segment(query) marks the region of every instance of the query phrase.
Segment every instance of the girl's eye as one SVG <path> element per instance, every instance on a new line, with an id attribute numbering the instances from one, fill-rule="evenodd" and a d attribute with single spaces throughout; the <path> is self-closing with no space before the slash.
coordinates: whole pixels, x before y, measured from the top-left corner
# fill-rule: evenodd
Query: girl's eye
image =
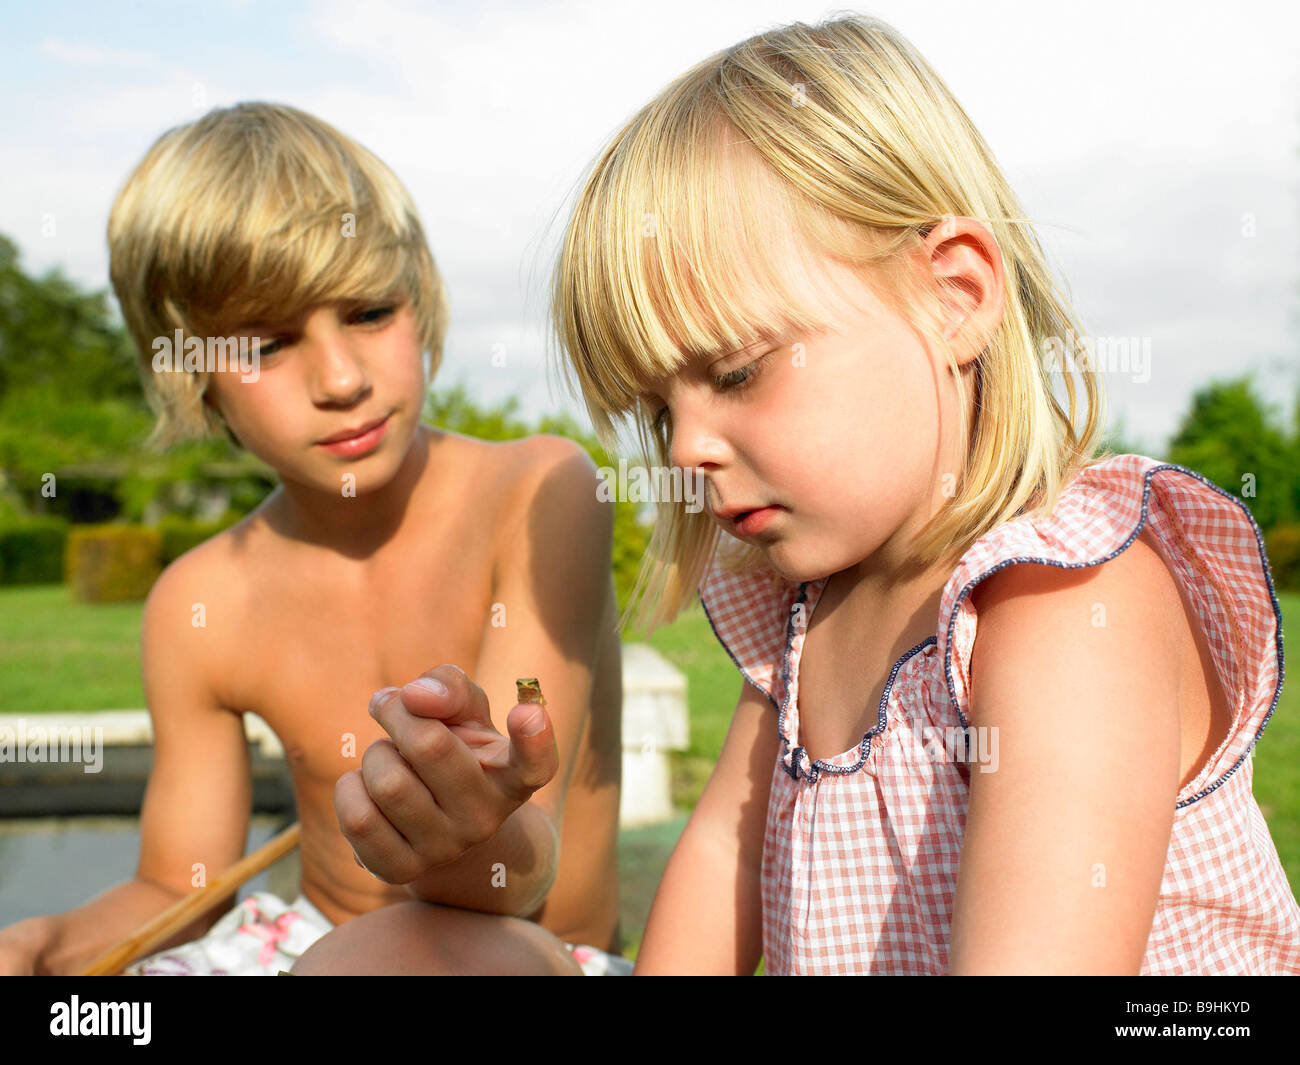
<path id="1" fill-rule="evenodd" d="M 770 352 L 739 368 L 713 378 L 714 385 L 720 389 L 734 391 L 738 390 L 746 385 L 761 372 L 770 358 Z"/>
<path id="2" fill-rule="evenodd" d="M 259 357 L 268 357 L 277 353 L 283 345 L 283 340 L 278 338 L 260 338 L 258 344 Z"/>
<path id="3" fill-rule="evenodd" d="M 763 369 L 771 358 L 772 353 L 768 352 L 737 369 L 711 378 L 714 387 L 726 392 L 738 392 L 748 385 Z M 655 414 L 652 425 L 657 432 L 662 432 L 670 413 L 669 408 L 665 405 Z"/>

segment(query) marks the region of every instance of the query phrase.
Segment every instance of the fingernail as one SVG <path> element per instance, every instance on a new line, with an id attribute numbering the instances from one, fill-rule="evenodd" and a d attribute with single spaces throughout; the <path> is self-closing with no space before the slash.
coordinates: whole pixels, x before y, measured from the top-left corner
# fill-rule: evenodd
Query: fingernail
<path id="1" fill-rule="evenodd" d="M 546 718 L 545 712 L 540 706 L 520 724 L 520 734 L 525 737 L 529 737 L 537 735 L 544 729 Z"/>
<path id="2" fill-rule="evenodd" d="M 422 677 L 412 682 L 415 686 L 423 688 L 439 696 L 445 696 L 449 693 L 447 687 L 440 681 L 435 678 L 429 677 Z"/>
<path id="3" fill-rule="evenodd" d="M 398 688 L 390 686 L 382 689 L 378 691 L 373 695 L 368 708 L 371 715 L 386 701 L 390 694 L 399 690 Z"/>

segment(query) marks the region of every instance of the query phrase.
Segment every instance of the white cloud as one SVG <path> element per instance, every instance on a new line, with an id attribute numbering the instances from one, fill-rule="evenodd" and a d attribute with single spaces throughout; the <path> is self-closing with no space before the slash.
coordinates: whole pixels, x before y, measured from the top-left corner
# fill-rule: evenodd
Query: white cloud
<path id="1" fill-rule="evenodd" d="M 109 48 L 92 44 L 67 42 L 55 37 L 47 37 L 42 40 L 40 47 L 42 54 L 63 63 L 79 66 L 106 66 L 139 67 L 153 64 L 158 61 L 151 53 L 136 50 Z"/>
<path id="2" fill-rule="evenodd" d="M 768 26 L 831 14 L 832 6 L 798 0 L 662 0 L 651 6 L 582 0 L 431 7 L 391 0 L 360 5 L 327 0 L 273 42 L 218 38 L 198 49 L 183 18 L 160 28 L 146 51 L 47 35 L 38 49 L 50 68 L 52 89 L 0 128 L 0 152 L 23 163 L 0 174 L 3 229 L 16 237 L 34 268 L 60 261 L 74 276 L 102 288 L 107 279 L 103 229 L 112 195 L 153 138 L 170 126 L 239 99 L 277 99 L 316 113 L 377 152 L 412 191 L 450 290 L 453 314 L 443 381 L 463 372 L 487 400 L 516 391 L 549 408 L 543 352 L 544 292 L 553 244 L 564 219 L 556 214 L 601 146 L 653 93 L 710 53 Z M 1160 444 L 1195 387 L 1238 366 L 1266 365 L 1274 392 L 1286 394 L 1296 381 L 1277 366 L 1296 347 L 1297 129 L 1299 8 L 1237 2 L 1228 18 L 1218 7 L 1095 2 L 1084 13 L 1040 5 L 928 0 L 874 4 L 871 10 L 909 36 L 953 90 L 1002 162 L 1070 289 L 1090 333 L 1152 337 L 1152 383 L 1117 385 L 1112 395 L 1130 430 Z M 506 343 L 513 370 L 504 375 L 489 364 L 492 343 Z M 57 243 L 40 237 L 41 213 L 53 209 L 61 219 Z M 1257 236 L 1240 236 L 1245 214 L 1256 215 Z M 66 82 L 69 64 L 85 71 L 75 87 Z M 206 90 L 201 107 L 192 102 L 196 83 Z"/>

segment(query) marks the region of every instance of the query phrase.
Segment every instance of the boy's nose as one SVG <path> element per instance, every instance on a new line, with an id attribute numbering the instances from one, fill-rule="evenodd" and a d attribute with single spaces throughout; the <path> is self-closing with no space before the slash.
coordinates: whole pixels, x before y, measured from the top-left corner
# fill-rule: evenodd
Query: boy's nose
<path id="1" fill-rule="evenodd" d="M 363 362 L 351 348 L 346 337 L 335 335 L 318 341 L 312 361 L 312 398 L 316 403 L 326 405 L 349 405 L 354 403 L 369 390 L 370 384 Z"/>

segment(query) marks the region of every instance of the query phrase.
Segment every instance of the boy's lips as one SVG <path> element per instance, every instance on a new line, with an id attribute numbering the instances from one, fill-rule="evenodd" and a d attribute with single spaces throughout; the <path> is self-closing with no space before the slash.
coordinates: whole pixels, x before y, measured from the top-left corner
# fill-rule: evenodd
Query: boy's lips
<path id="1" fill-rule="evenodd" d="M 351 456 L 364 453 L 372 449 L 383 437 L 391 412 L 379 418 L 369 421 L 358 426 L 343 430 L 316 442 L 320 446 L 336 454 Z"/>
<path id="2" fill-rule="evenodd" d="M 329 444 L 360 436 L 379 425 L 388 418 L 388 414 L 384 416 L 362 424 L 353 428 L 343 430 L 325 438 L 318 440 L 318 444 Z"/>

